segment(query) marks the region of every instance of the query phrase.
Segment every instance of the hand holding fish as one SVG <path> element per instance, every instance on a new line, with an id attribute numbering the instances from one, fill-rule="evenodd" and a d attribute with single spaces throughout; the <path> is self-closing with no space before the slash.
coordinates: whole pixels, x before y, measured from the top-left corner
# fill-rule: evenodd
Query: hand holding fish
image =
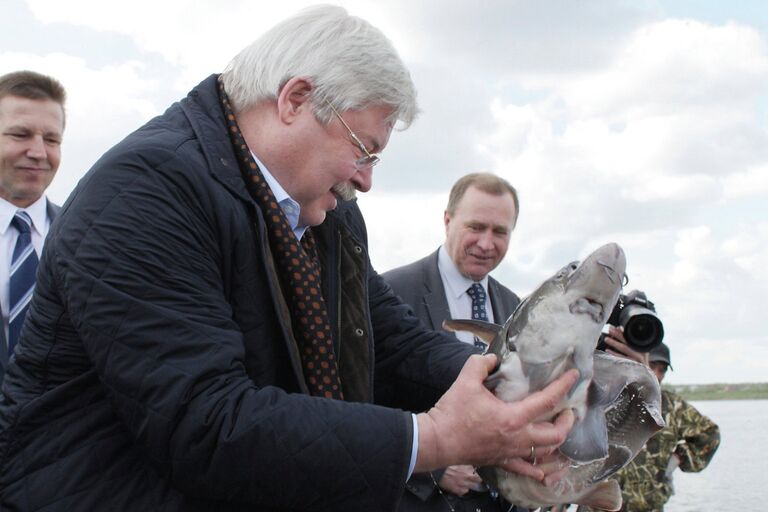
<path id="1" fill-rule="evenodd" d="M 571 389 L 578 379 L 578 371 L 568 371 L 544 388 L 518 401 L 505 402 L 496 397 L 483 383 L 496 366 L 497 360 L 494 355 L 470 357 L 456 381 L 432 409 L 417 416 L 419 431 L 419 449 L 415 471 L 427 471 L 456 464 L 469 464 L 477 466 L 499 466 L 531 477 L 540 481 L 547 475 L 541 468 L 523 460 L 530 455 L 532 445 L 538 458 L 553 453 L 565 439 L 574 422 L 574 415 L 568 408 L 551 421 L 535 421 L 542 417 L 552 417 L 556 407 Z"/>

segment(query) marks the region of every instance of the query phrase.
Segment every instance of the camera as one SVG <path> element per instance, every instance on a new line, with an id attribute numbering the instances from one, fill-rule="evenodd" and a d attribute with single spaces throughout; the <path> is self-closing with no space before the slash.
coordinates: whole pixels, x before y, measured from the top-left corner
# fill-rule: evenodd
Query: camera
<path id="1" fill-rule="evenodd" d="M 664 331 L 662 323 L 655 312 L 655 306 L 646 296 L 644 292 L 637 290 L 633 290 L 625 295 L 620 295 L 617 303 L 614 307 L 607 323 L 622 328 L 627 345 L 638 352 L 649 352 L 663 341 Z M 597 350 L 605 350 L 607 346 L 604 340 L 606 334 L 602 333 L 597 346 Z"/>

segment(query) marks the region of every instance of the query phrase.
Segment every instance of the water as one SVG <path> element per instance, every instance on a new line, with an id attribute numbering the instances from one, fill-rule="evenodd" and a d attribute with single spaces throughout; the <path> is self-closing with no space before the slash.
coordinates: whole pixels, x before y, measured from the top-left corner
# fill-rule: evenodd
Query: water
<path id="1" fill-rule="evenodd" d="M 768 436 L 765 431 L 768 424 L 768 400 L 740 400 L 736 401 L 692 401 L 692 405 L 719 425 L 721 434 L 721 444 L 709 466 L 699 473 L 684 473 L 678 470 L 674 474 L 675 493 L 665 508 L 665 512 L 676 512 L 748 510 L 764 510 L 768 501 L 768 464 L 765 457 L 768 452 Z"/>

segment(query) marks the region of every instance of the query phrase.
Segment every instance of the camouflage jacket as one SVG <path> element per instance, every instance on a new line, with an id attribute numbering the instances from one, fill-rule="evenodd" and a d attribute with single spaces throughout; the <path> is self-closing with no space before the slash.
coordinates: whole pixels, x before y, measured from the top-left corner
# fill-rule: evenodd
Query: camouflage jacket
<path id="1" fill-rule="evenodd" d="M 677 466 L 684 472 L 698 472 L 705 468 L 709 463 L 720 443 L 720 435 L 718 426 L 675 393 L 662 389 L 662 412 L 667 426 L 649 439 L 645 446 L 629 464 L 615 475 L 622 489 L 623 506 L 621 510 L 625 512 L 662 512 L 665 504 L 673 493 L 672 473 Z"/>

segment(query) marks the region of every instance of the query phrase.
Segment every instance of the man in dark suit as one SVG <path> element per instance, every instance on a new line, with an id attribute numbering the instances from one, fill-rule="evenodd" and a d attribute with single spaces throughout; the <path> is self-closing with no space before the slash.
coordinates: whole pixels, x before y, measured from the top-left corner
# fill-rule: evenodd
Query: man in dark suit
<path id="1" fill-rule="evenodd" d="M 510 316 L 519 302 L 518 296 L 488 275 L 503 259 L 507 250 L 511 233 L 516 224 L 519 208 L 516 190 L 505 180 L 492 174 L 474 173 L 462 177 L 452 188 L 444 217 L 446 236 L 444 244 L 433 253 L 412 263 L 384 273 L 383 277 L 403 300 L 411 305 L 417 317 L 434 330 L 442 330 L 443 321 L 452 318 L 472 318 L 502 323 Z M 451 466 L 431 473 L 416 473 L 408 480 L 406 492 L 400 506 L 400 511 L 506 511 L 508 507 L 489 492 L 471 466 Z M 482 346 L 482 342 L 477 341 L 468 333 L 455 333 L 460 340 Z"/>
<path id="2" fill-rule="evenodd" d="M 0 384 L 2 382 L 9 359 L 13 353 L 34 287 L 34 276 L 44 241 L 51 223 L 60 208 L 49 202 L 44 194 L 56 173 L 60 162 L 60 148 L 65 122 L 64 106 L 65 90 L 57 80 L 31 71 L 19 71 L 0 76 L 0 261 L 0 281 L 3 327 L 0 331 Z"/>

